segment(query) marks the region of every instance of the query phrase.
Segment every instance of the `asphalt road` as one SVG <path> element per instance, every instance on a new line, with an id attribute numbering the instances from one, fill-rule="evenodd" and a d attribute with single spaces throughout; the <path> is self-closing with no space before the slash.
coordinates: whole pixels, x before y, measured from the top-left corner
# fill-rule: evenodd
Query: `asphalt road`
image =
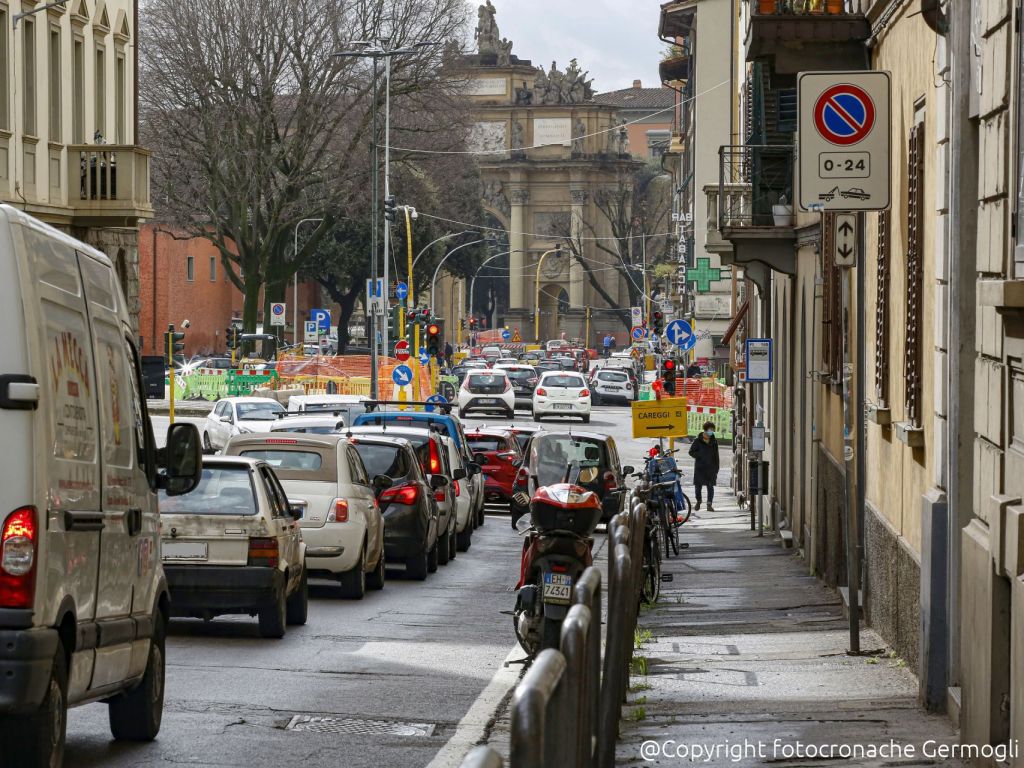
<path id="1" fill-rule="evenodd" d="M 104 706 L 90 705 L 70 712 L 66 764 L 79 768 L 173 764 L 283 768 L 290 766 L 398 766 L 410 768 L 429 765 L 442 752 L 431 768 L 450 764 L 459 750 L 444 746 L 459 733 L 457 726 L 471 711 L 486 717 L 514 682 L 519 666 L 502 671 L 506 657 L 520 658 L 511 625 L 512 590 L 518 576 L 520 541 L 505 515 L 488 514 L 487 524 L 474 533 L 472 548 L 423 582 L 401 581 L 400 570 L 389 572 L 385 589 L 357 602 L 340 599 L 332 582 L 312 581 L 309 622 L 276 641 L 259 639 L 255 619 L 225 616 L 206 624 L 197 620 L 174 620 L 170 626 L 165 711 L 162 733 L 153 744 L 123 745 L 111 742 Z M 567 421 L 563 425 L 615 435 L 624 463 L 636 465 L 651 441 L 629 439 L 629 410 L 623 407 L 596 408 L 589 426 Z M 285 728 L 302 717 L 333 718 L 311 731 Z M 153 417 L 154 429 L 161 443 L 166 433 L 167 417 Z M 506 420 L 471 418 L 467 424 L 510 423 Z M 533 422 L 522 411 L 516 421 Z M 547 422 L 548 428 L 559 429 L 559 422 Z"/>

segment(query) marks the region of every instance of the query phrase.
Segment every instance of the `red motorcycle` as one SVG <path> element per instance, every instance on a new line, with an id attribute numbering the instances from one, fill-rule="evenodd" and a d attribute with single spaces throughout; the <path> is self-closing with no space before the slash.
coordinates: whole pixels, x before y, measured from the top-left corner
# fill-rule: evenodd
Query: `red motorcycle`
<path id="1" fill-rule="evenodd" d="M 558 648 L 562 623 L 572 602 L 573 588 L 585 569 L 592 564 L 593 533 L 602 516 L 602 505 L 596 494 L 579 486 L 577 482 L 590 482 L 587 476 L 598 473 L 595 467 L 580 468 L 578 461 L 567 466 L 563 461 L 564 481 L 538 487 L 529 502 L 530 514 L 517 521 L 517 529 L 525 534 L 516 604 L 513 614 L 516 636 L 523 649 L 532 656 L 547 648 Z M 531 485 L 537 486 L 538 473 L 531 471 Z"/>

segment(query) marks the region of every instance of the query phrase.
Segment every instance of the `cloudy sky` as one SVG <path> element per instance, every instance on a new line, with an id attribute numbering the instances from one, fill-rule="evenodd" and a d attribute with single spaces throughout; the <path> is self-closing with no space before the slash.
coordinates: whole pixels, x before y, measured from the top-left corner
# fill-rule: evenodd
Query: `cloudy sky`
<path id="1" fill-rule="evenodd" d="M 630 87 L 634 79 L 641 79 L 645 87 L 659 86 L 657 69 L 659 53 L 664 46 L 657 38 L 660 0 L 490 0 L 497 10 L 496 17 L 500 35 L 513 41 L 513 54 L 549 69 L 552 59 L 563 72 L 571 58 L 577 57 L 581 69 L 589 71 L 598 92 Z M 475 27 L 476 9 L 483 0 L 470 0 Z"/>

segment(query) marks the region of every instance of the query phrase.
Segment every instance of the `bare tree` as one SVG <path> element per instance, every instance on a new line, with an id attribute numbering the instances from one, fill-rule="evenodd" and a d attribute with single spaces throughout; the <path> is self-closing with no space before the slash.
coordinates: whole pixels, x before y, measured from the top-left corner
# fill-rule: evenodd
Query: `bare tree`
<path id="1" fill-rule="evenodd" d="M 284 298 L 286 285 L 349 211 L 366 211 L 370 177 L 371 105 L 383 95 L 375 86 L 373 65 L 363 60 L 334 57 L 350 41 L 386 37 L 393 48 L 420 40 L 451 41 L 464 37 L 467 6 L 458 0 L 173 0 L 147 0 L 140 95 L 146 142 L 154 149 L 154 195 L 163 217 L 190 236 L 206 237 L 217 247 L 229 278 L 244 293 L 243 322 L 247 331 L 255 328 L 262 288 L 265 305 Z M 441 45 L 421 48 L 394 61 L 391 92 L 396 100 L 422 98 L 429 91 L 432 104 L 444 104 L 455 95 L 453 82 L 443 74 Z M 311 226 L 297 254 L 290 253 L 295 225 L 304 218 L 323 219 Z M 424 131 L 438 143 L 460 136 L 424 125 Z"/>

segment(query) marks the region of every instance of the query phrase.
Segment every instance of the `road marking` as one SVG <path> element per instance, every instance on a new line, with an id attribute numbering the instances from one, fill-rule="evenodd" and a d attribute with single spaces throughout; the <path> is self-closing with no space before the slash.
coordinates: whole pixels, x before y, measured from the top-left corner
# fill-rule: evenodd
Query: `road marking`
<path id="1" fill-rule="evenodd" d="M 486 728 L 500 703 L 519 681 L 523 669 L 522 665 L 510 665 L 509 662 L 522 659 L 525 653 L 516 642 L 492 679 L 484 689 L 458 724 L 454 734 L 429 763 L 427 768 L 457 768 L 471 749 L 477 745 L 484 736 Z"/>

